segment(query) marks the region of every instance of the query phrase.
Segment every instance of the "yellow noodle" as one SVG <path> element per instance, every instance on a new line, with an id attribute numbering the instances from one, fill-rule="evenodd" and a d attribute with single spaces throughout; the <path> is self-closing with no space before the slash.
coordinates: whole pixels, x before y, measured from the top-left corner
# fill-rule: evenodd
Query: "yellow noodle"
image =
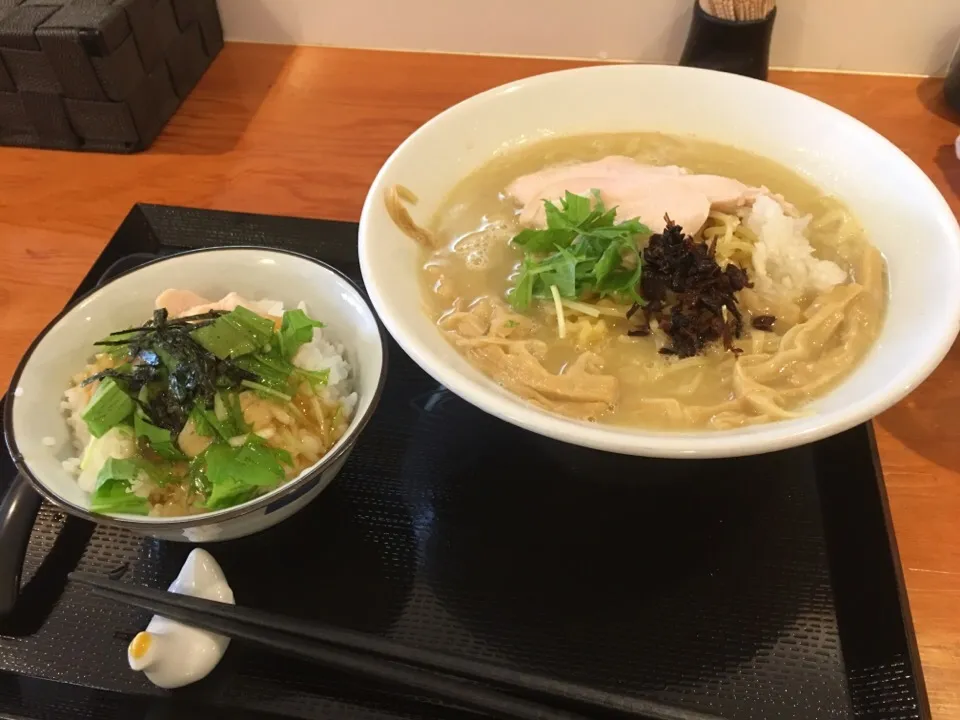
<path id="1" fill-rule="evenodd" d="M 781 419 L 799 417 L 803 414 L 789 411 L 780 406 L 783 401 L 781 393 L 760 384 L 747 375 L 739 361 L 734 367 L 733 385 L 735 394 L 749 405 L 758 413 Z"/>
<path id="2" fill-rule="evenodd" d="M 416 204 L 417 200 L 416 195 L 406 188 L 400 185 L 395 185 L 386 190 L 384 200 L 386 209 L 393 222 L 409 237 L 424 247 L 431 249 L 438 246 L 433 234 L 416 223 L 403 203 Z"/>
<path id="3" fill-rule="evenodd" d="M 675 393 L 680 396 L 689 396 L 696 392 L 704 380 L 706 373 L 703 371 L 698 371 L 691 381 L 678 386 Z"/>

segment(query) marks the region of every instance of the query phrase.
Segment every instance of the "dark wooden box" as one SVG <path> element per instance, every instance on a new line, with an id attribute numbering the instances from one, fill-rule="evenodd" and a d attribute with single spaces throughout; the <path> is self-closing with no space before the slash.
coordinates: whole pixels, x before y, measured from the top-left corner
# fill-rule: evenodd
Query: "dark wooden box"
<path id="1" fill-rule="evenodd" d="M 216 0 L 0 0 L 0 145 L 130 153 L 148 148 L 223 46 L 223 36 Z"/>

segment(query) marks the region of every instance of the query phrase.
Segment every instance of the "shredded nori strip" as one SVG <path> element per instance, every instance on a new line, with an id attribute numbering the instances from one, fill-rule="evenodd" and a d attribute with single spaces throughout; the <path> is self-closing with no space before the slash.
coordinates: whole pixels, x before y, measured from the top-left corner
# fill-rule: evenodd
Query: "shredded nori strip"
<path id="1" fill-rule="evenodd" d="M 751 324 L 754 329 L 765 332 L 773 332 L 773 327 L 776 320 L 775 316 L 769 315 L 760 315 L 762 316 L 757 316 L 752 319 Z"/>
<path id="2" fill-rule="evenodd" d="M 715 242 L 709 245 L 683 233 L 682 228 L 666 217 L 667 225 L 663 233 L 652 235 L 643 253 L 643 264 L 639 290 L 646 303 L 643 307 L 643 323 L 628 334 L 649 335 L 651 321 L 655 320 L 672 342 L 659 351 L 663 354 L 691 357 L 700 353 L 710 343 L 721 339 L 725 348 L 736 353 L 741 351 L 734 346 L 734 339 L 741 338 L 743 321 L 734 293 L 752 285 L 745 270 L 731 263 L 722 269 L 715 259 Z M 638 305 L 630 309 L 629 317 L 642 308 Z"/>
<path id="3" fill-rule="evenodd" d="M 231 361 L 218 358 L 195 341 L 189 333 L 208 324 L 224 313 L 217 311 L 195 316 L 170 320 L 166 309 L 157 309 L 152 320 L 143 326 L 113 333 L 110 337 L 125 336 L 120 340 L 99 341 L 98 346 L 113 346 L 126 345 L 131 364 L 125 367 L 105 370 L 86 379 L 84 384 L 112 376 L 135 400 L 142 386 L 150 385 L 149 401 L 141 406 L 152 424 L 179 434 L 196 404 L 208 408 L 212 406 L 214 396 L 218 391 L 236 389 L 243 380 L 257 381 L 257 376 L 239 367 Z"/>

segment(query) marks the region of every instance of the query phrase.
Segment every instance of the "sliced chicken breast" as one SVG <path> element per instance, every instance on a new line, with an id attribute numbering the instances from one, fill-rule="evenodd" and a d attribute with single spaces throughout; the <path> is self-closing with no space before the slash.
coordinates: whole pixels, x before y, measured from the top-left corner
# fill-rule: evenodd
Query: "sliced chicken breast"
<path id="1" fill-rule="evenodd" d="M 650 166 L 622 156 L 611 156 L 601 160 L 551 168 L 518 178 L 507 189 L 507 193 L 521 203 L 520 222 L 525 225 L 543 227 L 546 223 L 544 200 L 558 202 L 566 192 L 585 196 L 596 190 L 607 207 L 618 206 L 617 219 L 621 221 L 638 218 L 655 232 L 664 230 L 666 215 L 692 235 L 701 229 L 713 207 L 731 212 L 743 206 L 752 204 L 758 195 L 768 193 L 764 188 L 752 188 L 734 179 L 716 175 L 692 174 L 677 166 Z"/>
<path id="2" fill-rule="evenodd" d="M 155 305 L 157 309 L 165 308 L 168 312 L 169 316 L 176 318 L 181 316 L 189 309 L 209 303 L 209 300 L 189 290 L 171 289 L 166 289 L 156 298 Z"/>
<path id="3" fill-rule="evenodd" d="M 578 195 L 588 195 L 597 189 L 601 199 L 608 208 L 617 207 L 617 221 L 623 221 L 638 218 L 654 232 L 661 232 L 665 227 L 665 215 L 692 233 L 700 229 L 705 222 L 710 210 L 710 202 L 705 194 L 688 186 L 682 176 L 650 175 L 617 178 L 590 176 L 564 179 L 540 189 L 530 201 L 525 204 L 520 214 L 520 223 L 540 228 L 546 225 L 545 199 L 556 202 L 568 191 Z"/>
<path id="4" fill-rule="evenodd" d="M 592 177 L 602 184 L 611 181 L 635 178 L 645 175 L 668 176 L 680 176 L 687 171 L 677 166 L 662 166 L 646 165 L 624 156 L 610 156 L 597 161 L 552 167 L 517 179 L 507 189 L 507 193 L 519 200 L 523 205 L 538 197 L 543 197 L 542 192 L 543 188 L 561 185 L 587 177 Z"/>
<path id="5" fill-rule="evenodd" d="M 185 317 L 202 314 L 213 311 L 229 312 L 240 306 L 263 316 L 272 317 L 280 317 L 283 313 L 283 303 L 272 301 L 251 301 L 234 292 L 228 294 L 218 301 L 211 301 L 189 290 L 168 289 L 160 294 L 155 301 L 156 308 L 166 308 L 171 317 Z"/>

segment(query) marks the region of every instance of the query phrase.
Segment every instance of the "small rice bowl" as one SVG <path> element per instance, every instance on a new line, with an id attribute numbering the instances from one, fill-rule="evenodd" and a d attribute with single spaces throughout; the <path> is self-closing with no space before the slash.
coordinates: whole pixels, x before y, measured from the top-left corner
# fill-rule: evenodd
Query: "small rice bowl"
<path id="1" fill-rule="evenodd" d="M 240 390 L 238 397 L 242 415 L 252 435 L 256 435 L 269 447 L 288 454 L 292 462 L 283 466 L 286 483 L 319 461 L 346 432 L 358 404 L 354 373 L 346 349 L 325 327 L 315 327 L 312 340 L 303 344 L 291 359 L 293 367 L 307 371 L 326 373 L 326 382 L 319 386 L 302 381 L 289 403 L 252 390 Z M 100 381 L 84 384 L 91 376 L 114 367 L 116 362 L 108 353 L 99 353 L 71 379 L 71 384 L 64 393 L 60 406 L 72 436 L 74 453 L 62 461 L 62 467 L 77 478 L 81 489 L 92 493 L 100 469 L 110 457 L 129 457 L 129 451 L 117 452 L 118 444 L 109 442 L 106 449 L 93 437 L 82 415 L 96 392 Z M 150 516 L 169 517 L 209 512 L 209 508 L 203 506 L 203 497 L 186 482 L 157 484 L 144 473 L 131 487 L 132 492 L 148 500 Z M 271 300 L 239 303 L 259 314 L 279 318 L 283 313 L 283 303 Z M 199 438 L 185 437 L 190 427 L 185 427 L 178 437 L 179 446 L 191 458 L 190 444 Z M 248 436 L 238 436 L 228 441 L 235 448 L 242 446 Z M 307 312 L 306 303 L 300 302 L 297 309 Z M 200 439 L 203 450 L 210 444 Z"/>

